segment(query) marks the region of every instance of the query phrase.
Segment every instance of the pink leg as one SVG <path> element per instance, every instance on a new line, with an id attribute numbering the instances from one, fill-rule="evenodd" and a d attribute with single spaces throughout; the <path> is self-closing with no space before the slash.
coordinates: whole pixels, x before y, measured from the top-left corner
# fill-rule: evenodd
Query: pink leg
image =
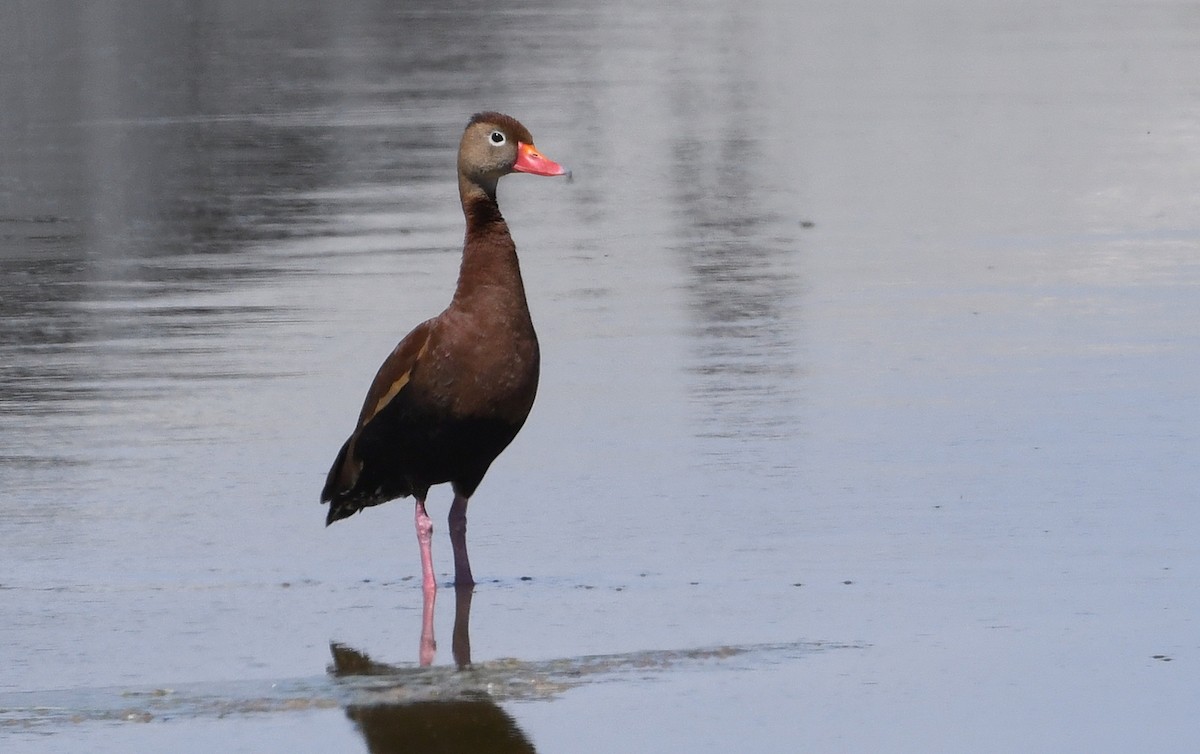
<path id="1" fill-rule="evenodd" d="M 423 593 L 423 612 L 419 654 L 419 663 L 423 668 L 432 665 L 436 652 L 436 643 L 434 635 L 434 619 L 436 595 L 436 590 L 426 589 Z"/>
<path id="2" fill-rule="evenodd" d="M 431 546 L 433 525 L 425 509 L 424 500 L 418 496 L 415 507 L 415 523 L 421 555 L 423 579 L 423 612 L 419 656 L 419 661 L 422 666 L 431 665 L 435 656 L 436 646 L 433 624 L 436 595 L 436 581 L 433 568 Z"/>
<path id="3" fill-rule="evenodd" d="M 423 581 L 423 591 L 428 592 L 436 591 L 437 586 L 433 568 L 431 547 L 433 526 L 425 508 L 424 500 L 417 497 L 415 509 L 415 521 L 417 536 L 421 554 Z"/>
<path id="4" fill-rule="evenodd" d="M 455 566 L 455 586 L 469 586 L 475 583 L 472 575 L 467 552 L 466 537 L 467 520 L 466 513 L 468 498 L 456 493 L 449 514 L 449 526 Z"/>

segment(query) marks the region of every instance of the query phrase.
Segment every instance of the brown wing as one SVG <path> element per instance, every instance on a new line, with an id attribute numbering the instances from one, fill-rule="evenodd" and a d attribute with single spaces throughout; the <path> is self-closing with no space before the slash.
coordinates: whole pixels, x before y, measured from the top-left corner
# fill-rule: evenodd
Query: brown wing
<path id="1" fill-rule="evenodd" d="M 433 320 L 427 320 L 416 327 L 397 345 L 381 366 L 369 389 L 356 426 L 360 429 L 376 415 L 403 390 L 410 380 L 414 369 L 427 351 L 433 330 Z"/>
<path id="2" fill-rule="evenodd" d="M 322 502 L 329 502 L 348 497 L 355 498 L 340 505 L 331 505 L 328 523 L 356 512 L 365 502 L 355 490 L 364 466 L 356 447 L 359 436 L 364 426 L 403 391 L 408 384 L 418 363 L 427 351 L 433 330 L 433 319 L 420 324 L 399 343 L 381 366 L 368 391 L 355 431 L 344 444 L 329 472 L 321 496 Z"/>

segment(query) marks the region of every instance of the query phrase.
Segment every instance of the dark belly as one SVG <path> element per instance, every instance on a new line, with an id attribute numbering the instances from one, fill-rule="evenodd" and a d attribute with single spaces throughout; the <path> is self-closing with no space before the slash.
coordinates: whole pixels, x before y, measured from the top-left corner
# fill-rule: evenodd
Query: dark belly
<path id="1" fill-rule="evenodd" d="M 518 420 L 492 418 L 455 418 L 443 416 L 406 416 L 403 421 L 389 422 L 386 410 L 362 430 L 358 443 L 358 453 L 363 463 L 361 487 L 378 487 L 404 494 L 418 493 L 432 485 L 451 482 L 465 495 L 473 493 L 492 462 L 511 443 L 525 421 L 523 416 Z"/>

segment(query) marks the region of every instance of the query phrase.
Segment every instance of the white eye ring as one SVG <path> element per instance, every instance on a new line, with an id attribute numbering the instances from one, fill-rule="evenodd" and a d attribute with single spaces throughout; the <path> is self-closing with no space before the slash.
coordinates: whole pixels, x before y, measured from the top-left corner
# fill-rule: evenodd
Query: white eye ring
<path id="1" fill-rule="evenodd" d="M 497 130 L 493 130 L 489 136 L 490 142 L 493 146 L 500 146 L 506 143 L 507 139 L 503 133 Z"/>

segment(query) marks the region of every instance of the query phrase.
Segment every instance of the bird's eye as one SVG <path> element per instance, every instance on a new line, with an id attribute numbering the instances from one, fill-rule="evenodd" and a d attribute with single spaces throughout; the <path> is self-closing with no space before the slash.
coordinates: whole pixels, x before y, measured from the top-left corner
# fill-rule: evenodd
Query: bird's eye
<path id="1" fill-rule="evenodd" d="M 490 140 L 493 145 L 503 145 L 506 141 L 506 136 L 502 132 L 498 131 L 492 131 L 490 135 Z"/>

